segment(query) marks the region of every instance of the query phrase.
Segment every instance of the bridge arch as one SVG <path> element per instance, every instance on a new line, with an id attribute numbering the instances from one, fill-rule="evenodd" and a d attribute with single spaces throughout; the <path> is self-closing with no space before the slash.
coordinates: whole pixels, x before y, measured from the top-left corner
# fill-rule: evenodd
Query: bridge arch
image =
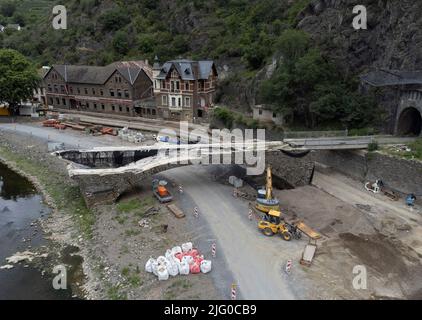
<path id="1" fill-rule="evenodd" d="M 415 107 L 406 107 L 400 112 L 397 122 L 397 135 L 412 135 L 417 136 L 421 135 L 422 131 L 422 118 L 421 111 Z"/>

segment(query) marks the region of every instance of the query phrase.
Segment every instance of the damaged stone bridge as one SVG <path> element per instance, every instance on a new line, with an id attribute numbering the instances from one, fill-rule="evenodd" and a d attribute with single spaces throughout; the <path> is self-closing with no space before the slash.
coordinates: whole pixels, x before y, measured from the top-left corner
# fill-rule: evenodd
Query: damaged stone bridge
<path id="1" fill-rule="evenodd" d="M 101 147 L 88 150 L 66 150 L 53 153 L 68 162 L 68 173 L 79 185 L 88 207 L 100 203 L 112 203 L 122 194 L 131 189 L 144 186 L 148 178 L 158 173 L 177 167 L 195 164 L 239 164 L 237 156 L 251 155 L 252 161 L 242 161 L 241 167 L 259 167 L 263 170 L 267 164 L 272 166 L 274 175 L 293 187 L 305 185 L 311 182 L 314 168 L 314 164 L 309 154 L 310 150 L 329 149 L 327 150 L 362 149 L 367 148 L 372 139 L 366 138 L 347 138 L 300 139 L 294 140 L 262 142 L 254 141 L 239 143 L 174 145 L 163 143 L 158 143 L 152 146 L 130 147 Z"/>

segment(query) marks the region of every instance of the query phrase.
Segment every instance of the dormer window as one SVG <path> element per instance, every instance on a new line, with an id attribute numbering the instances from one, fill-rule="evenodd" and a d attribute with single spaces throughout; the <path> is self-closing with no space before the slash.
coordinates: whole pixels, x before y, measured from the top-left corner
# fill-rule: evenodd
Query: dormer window
<path id="1" fill-rule="evenodd" d="M 186 73 L 184 74 L 190 75 L 191 73 L 189 68 L 188 68 L 187 69 L 186 68 L 184 72 Z"/>

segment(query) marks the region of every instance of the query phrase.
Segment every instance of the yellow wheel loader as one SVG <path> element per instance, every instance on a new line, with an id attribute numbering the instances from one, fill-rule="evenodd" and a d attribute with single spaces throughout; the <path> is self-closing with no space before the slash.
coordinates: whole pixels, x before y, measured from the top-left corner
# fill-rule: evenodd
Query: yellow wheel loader
<path id="1" fill-rule="evenodd" d="M 258 228 L 262 231 L 264 235 L 268 236 L 272 236 L 275 234 L 280 234 L 284 240 L 289 241 L 292 239 L 292 235 L 289 230 L 288 226 L 281 218 L 281 212 L 274 210 L 270 210 L 267 215 L 264 216 L 262 220 L 260 220 L 258 224 Z"/>

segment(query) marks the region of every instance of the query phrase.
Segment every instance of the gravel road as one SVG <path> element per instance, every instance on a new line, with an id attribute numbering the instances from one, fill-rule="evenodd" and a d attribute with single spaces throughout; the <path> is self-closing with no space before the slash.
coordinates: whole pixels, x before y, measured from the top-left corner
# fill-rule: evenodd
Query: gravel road
<path id="1" fill-rule="evenodd" d="M 285 275 L 282 269 L 288 259 L 298 261 L 305 245 L 305 240 L 286 242 L 277 236 L 270 238 L 265 237 L 257 230 L 256 221 L 248 221 L 248 202 L 237 199 L 233 199 L 232 188 L 211 180 L 207 171 L 207 167 L 199 166 L 188 166 L 190 167 L 177 168 L 166 172 L 165 175 L 182 185 L 185 191 L 194 199 L 203 219 L 208 223 L 213 234 L 218 239 L 219 251 L 223 251 L 226 263 L 239 287 L 240 293 L 244 299 L 297 299 L 291 287 L 292 281 Z"/>

